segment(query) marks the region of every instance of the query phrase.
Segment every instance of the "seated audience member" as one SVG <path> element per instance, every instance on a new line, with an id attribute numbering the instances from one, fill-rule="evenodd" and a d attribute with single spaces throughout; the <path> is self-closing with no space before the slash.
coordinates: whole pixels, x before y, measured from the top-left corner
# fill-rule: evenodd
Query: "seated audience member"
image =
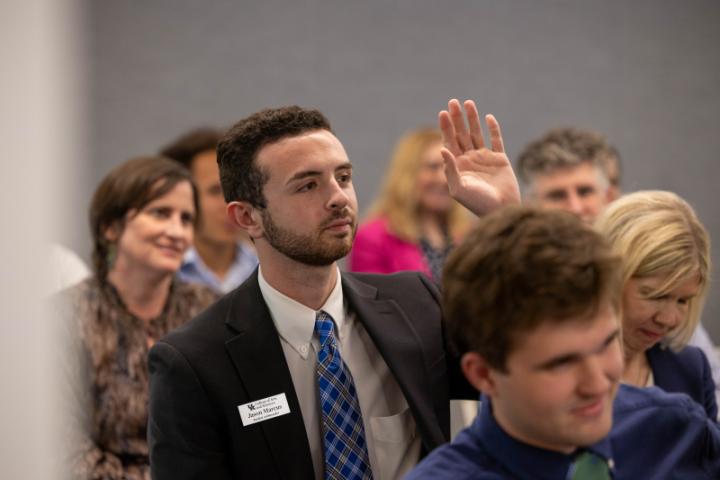
<path id="1" fill-rule="evenodd" d="M 159 157 L 143 157 L 130 160 L 113 169 L 101 182 L 94 194 L 90 208 L 90 223 L 93 240 L 93 276 L 58 295 L 70 336 L 76 342 L 77 364 L 68 369 L 73 415 L 72 437 L 67 440 L 72 452 L 72 478 L 123 480 L 150 479 L 148 448 L 146 437 L 148 390 L 147 354 L 154 341 L 200 312 L 217 297 L 206 287 L 187 284 L 175 278 L 185 252 L 192 242 L 194 221 L 196 217 L 197 195 L 188 170 L 173 161 Z"/>
<path id="2" fill-rule="evenodd" d="M 610 157 L 618 157 L 602 136 L 594 132 L 570 128 L 562 128 L 549 131 L 542 137 L 526 146 L 518 159 L 518 173 L 524 189 L 526 203 L 548 208 L 555 208 L 565 210 L 575 214 L 588 223 L 592 223 L 602 210 L 618 193 L 615 189 L 609 190 L 608 172 L 605 170 L 612 165 Z"/>
<path id="3" fill-rule="evenodd" d="M 645 191 L 629 194 L 612 203 L 597 220 L 595 228 L 607 238 L 615 252 L 622 258 L 623 291 L 623 340 L 625 359 L 624 382 L 641 387 L 655 385 L 667 391 L 686 393 L 704 407 L 709 417 L 715 419 L 717 415 L 715 386 L 707 359 L 700 349 L 686 345 L 696 328 L 708 288 L 710 270 L 710 240 L 707 232 L 691 207 L 674 193 L 659 191 Z"/>
<path id="4" fill-rule="evenodd" d="M 200 210 L 199 221 L 197 222 L 193 246 L 187 250 L 183 264 L 178 272 L 181 279 L 191 282 L 204 284 L 219 293 L 226 293 L 238 286 L 254 271 L 258 263 L 254 248 L 247 235 L 230 221 L 226 212 L 227 205 L 223 197 L 220 181 L 216 150 L 222 132 L 209 128 L 199 128 L 191 131 L 181 136 L 171 144 L 162 149 L 161 154 L 177 161 L 189 169 L 198 190 Z"/>
<path id="5" fill-rule="evenodd" d="M 467 228 L 468 222 L 467 212 L 450 197 L 444 171 L 444 165 L 440 150 L 442 146 L 440 131 L 428 128 L 416 130 L 404 136 L 396 147 L 379 197 L 371 208 L 368 221 L 359 227 L 350 255 L 349 270 L 358 272 L 391 273 L 406 270 L 421 271 L 438 282 L 446 256 Z"/>
<path id="6" fill-rule="evenodd" d="M 420 458 L 449 439 L 449 398 L 478 398 L 459 372 L 459 364 L 446 349 L 438 292 L 426 276 L 416 271 L 390 275 L 340 272 L 336 262 L 351 250 L 356 223 L 357 202 L 352 179 L 352 163 L 320 111 L 293 106 L 261 110 L 239 121 L 220 142 L 218 151 L 223 188 L 232 218 L 254 238 L 261 266 L 246 282 L 189 323 L 155 344 L 149 354 L 150 390 L 149 438 L 153 476 L 156 480 L 201 478 L 246 479 L 401 478 Z M 442 154 L 461 170 L 467 160 L 492 164 L 493 171 L 455 191 L 461 196 L 472 195 L 479 214 L 519 200 L 519 191 L 508 158 L 499 146 L 490 151 L 478 143 L 465 142 L 462 132 L 453 140 L 454 128 L 449 117 L 444 123 L 451 148 Z M 493 145 L 502 145 L 499 128 L 493 118 L 489 123 Z M 478 113 L 473 110 L 472 121 L 479 125 Z M 346 415 L 335 415 L 340 407 Z"/>
<path id="7" fill-rule="evenodd" d="M 443 305 L 448 333 L 462 355 L 461 364 L 464 375 L 483 394 L 480 414 L 470 427 L 461 432 L 452 443 L 436 448 L 405 479 L 613 479 L 720 478 L 720 431 L 697 404 L 683 394 L 669 394 L 656 388 L 642 389 L 619 384 L 624 369 L 618 317 L 623 293 L 619 258 L 613 254 L 604 238 L 569 213 L 523 207 L 509 207 L 486 216 L 449 257 L 443 276 Z"/>

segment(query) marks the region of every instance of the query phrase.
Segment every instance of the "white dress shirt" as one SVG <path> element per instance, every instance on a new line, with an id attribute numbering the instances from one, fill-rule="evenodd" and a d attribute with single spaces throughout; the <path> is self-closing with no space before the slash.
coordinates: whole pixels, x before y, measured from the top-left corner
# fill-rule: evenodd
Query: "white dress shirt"
<path id="1" fill-rule="evenodd" d="M 338 269 L 336 285 L 321 309 L 334 319 L 340 353 L 354 380 L 362 415 L 370 462 L 375 480 L 399 479 L 419 461 L 421 440 L 406 400 L 397 382 L 364 327 L 345 306 Z M 297 395 L 309 442 L 316 480 L 324 479 L 323 447 L 316 370 L 319 341 L 314 331 L 315 320 L 317 312 L 282 294 L 267 283 L 260 267 L 259 274 L 259 286 L 274 323 L 279 333 L 282 346 Z"/>

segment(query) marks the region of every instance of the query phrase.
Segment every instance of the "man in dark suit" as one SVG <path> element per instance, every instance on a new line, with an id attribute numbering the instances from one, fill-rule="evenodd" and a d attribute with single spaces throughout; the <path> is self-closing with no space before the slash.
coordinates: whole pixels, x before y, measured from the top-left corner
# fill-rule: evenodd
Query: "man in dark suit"
<path id="1" fill-rule="evenodd" d="M 262 110 L 238 122 L 218 145 L 218 161 L 230 218 L 253 238 L 261 266 L 249 280 L 185 326 L 155 344 L 149 355 L 151 393 L 148 431 L 154 479 L 213 478 L 330 478 L 399 478 L 429 451 L 449 439 L 449 398 L 474 398 L 475 393 L 462 379 L 456 359 L 447 354 L 437 290 L 418 272 L 390 276 L 340 273 L 335 262 L 350 251 L 356 227 L 357 203 L 352 181 L 352 168 L 344 149 L 321 112 L 294 107 Z M 486 149 L 474 138 L 471 142 L 456 100 L 440 120 L 457 181 L 465 160 L 491 157 L 502 162 L 489 180 L 498 178 L 516 199 L 517 186 L 506 155 Z M 506 193 L 494 191 L 487 177 L 469 182 L 486 195 L 488 208 L 505 201 Z M 472 104 L 471 127 L 480 123 Z M 335 391 L 342 391 L 345 401 L 335 403 Z M 490 136 L 501 145 L 498 128 Z M 336 415 L 340 409 L 348 418 Z"/>

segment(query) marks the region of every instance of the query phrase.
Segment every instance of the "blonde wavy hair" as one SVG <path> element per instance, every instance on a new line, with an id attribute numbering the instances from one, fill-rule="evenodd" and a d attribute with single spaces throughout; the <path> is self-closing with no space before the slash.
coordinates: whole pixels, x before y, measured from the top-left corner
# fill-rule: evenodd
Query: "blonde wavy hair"
<path id="1" fill-rule="evenodd" d="M 442 141 L 441 132 L 432 128 L 421 128 L 405 134 L 397 143 L 379 195 L 370 208 L 367 216 L 370 218 L 383 217 L 387 220 L 389 229 L 400 238 L 415 243 L 419 243 L 421 234 L 419 227 L 420 210 L 419 203 L 419 193 L 416 188 L 417 178 L 421 168 L 423 155 L 429 147 Z M 446 218 L 449 235 L 456 240 L 467 231 L 469 224 L 468 212 L 459 204 L 454 202 Z"/>
<path id="2" fill-rule="evenodd" d="M 710 281 L 711 264 L 709 235 L 690 205 L 674 193 L 663 191 L 640 191 L 622 197 L 610 205 L 596 221 L 595 228 L 608 239 L 614 251 L 622 257 L 622 273 L 624 286 L 630 278 L 662 275 L 667 278 L 653 295 L 661 295 L 670 291 L 680 282 L 694 275 L 700 276 L 699 294 L 690 300 L 686 321 L 662 341 L 674 350 L 679 350 L 687 344 L 699 321 Z"/>

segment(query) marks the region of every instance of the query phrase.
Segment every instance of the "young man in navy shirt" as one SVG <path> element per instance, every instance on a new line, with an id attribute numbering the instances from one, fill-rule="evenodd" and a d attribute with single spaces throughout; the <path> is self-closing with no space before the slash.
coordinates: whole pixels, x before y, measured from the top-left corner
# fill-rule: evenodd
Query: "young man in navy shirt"
<path id="1" fill-rule="evenodd" d="M 466 378 L 482 393 L 480 413 L 472 425 L 457 436 L 453 443 L 437 448 L 405 478 L 409 479 L 605 479 L 720 478 L 720 430 L 688 396 L 667 394 L 655 388 L 641 389 L 619 385 L 623 364 L 619 333 L 621 283 L 616 259 L 602 237 L 568 213 L 511 206 L 483 218 L 477 228 L 453 254 L 445 267 L 443 305 L 449 333 L 462 355 L 461 366 Z"/>

